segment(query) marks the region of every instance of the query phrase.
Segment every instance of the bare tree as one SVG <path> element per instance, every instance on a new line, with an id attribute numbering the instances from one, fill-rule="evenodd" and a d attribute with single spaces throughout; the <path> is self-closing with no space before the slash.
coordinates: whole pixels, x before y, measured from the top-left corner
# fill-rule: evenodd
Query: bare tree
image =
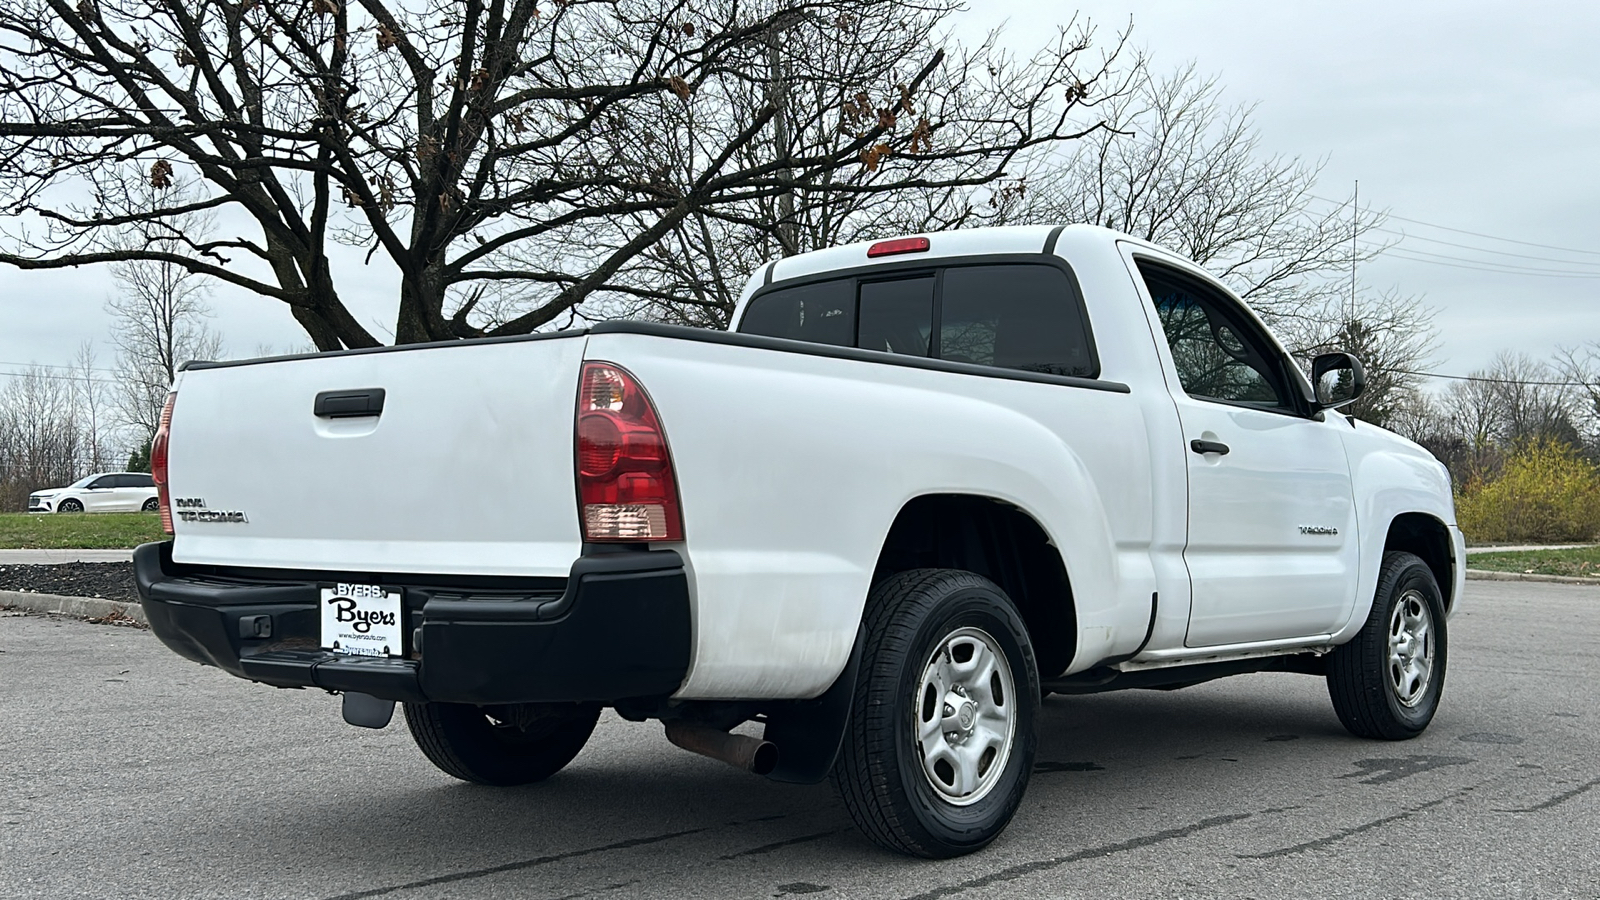
<path id="1" fill-rule="evenodd" d="M 1419 397 L 1397 417 L 1397 430 L 1429 449 L 1450 468 L 1459 485 L 1494 477 L 1508 455 L 1521 447 L 1544 440 L 1570 446 L 1594 455 L 1595 447 L 1592 431 L 1592 400 L 1582 386 L 1583 380 L 1559 368 L 1567 362 L 1582 362 L 1576 355 L 1554 365 L 1505 350 L 1489 365 L 1453 382 L 1431 398 Z"/>
<path id="2" fill-rule="evenodd" d="M 1061 165 L 1035 185 L 1016 217 L 1024 221 L 1093 223 L 1120 230 L 1178 251 L 1217 274 L 1271 324 L 1297 355 L 1324 344 L 1331 327 L 1366 317 L 1350 310 L 1348 275 L 1353 263 L 1381 252 L 1381 244 L 1356 244 L 1384 221 L 1381 214 L 1347 205 L 1321 212 L 1313 211 L 1313 192 L 1322 165 L 1264 152 L 1248 106 L 1224 107 L 1218 80 L 1201 76 L 1192 63 L 1161 77 L 1141 58 L 1132 66 L 1131 90 L 1111 98 L 1099 109 L 1109 127 L 1072 146 Z"/>
<path id="3" fill-rule="evenodd" d="M 1573 405 L 1574 417 L 1584 437 L 1585 449 L 1593 456 L 1600 456 L 1600 340 L 1578 347 L 1559 347 L 1550 365 L 1563 381 L 1568 382 L 1574 397 Z"/>
<path id="4" fill-rule="evenodd" d="M 1354 292 L 1350 277 L 1353 265 L 1382 251 L 1383 245 L 1366 239 L 1384 216 L 1351 205 L 1314 212 L 1314 192 L 1321 165 L 1264 152 L 1248 106 L 1224 107 L 1217 79 L 1201 77 L 1192 63 L 1161 77 L 1141 58 L 1131 66 L 1128 91 L 1112 95 L 1099 109 L 1108 127 L 1071 147 L 1061 164 L 1038 179 L 1008 217 L 1021 221 L 1090 223 L 1118 229 L 1172 249 L 1207 267 L 1256 310 L 1304 365 L 1315 354 L 1341 348 L 1357 354 L 1367 366 L 1368 390 L 1349 411 L 1380 426 L 1413 403 L 1420 384 L 1413 372 L 1424 369 L 1435 342 L 1431 311 L 1418 300 L 1388 292 Z"/>
<path id="5" fill-rule="evenodd" d="M 189 360 L 215 358 L 221 355 L 221 338 L 204 323 L 210 312 L 206 300 L 209 289 L 208 279 L 169 257 L 135 257 L 112 263 L 112 273 L 121 291 L 107 302 L 106 310 L 114 316 L 112 340 L 118 350 L 115 404 L 123 423 L 136 432 L 135 444 L 152 441 L 164 401 L 182 363 Z M 212 227 L 208 214 L 190 213 L 168 218 L 154 233 L 130 225 L 122 239 L 123 246 L 147 247 L 175 256 L 181 252 L 180 242 L 205 240 Z"/>
<path id="6" fill-rule="evenodd" d="M 1502 351 L 1487 370 L 1473 373 L 1475 377 L 1484 378 L 1493 404 L 1492 436 L 1502 445 L 1514 445 L 1538 439 L 1549 439 L 1577 447 L 1581 441 L 1576 420 L 1581 413 L 1578 394 L 1562 381 L 1556 369 L 1521 352 Z"/>
<path id="7" fill-rule="evenodd" d="M 1419 373 L 1425 371 L 1438 339 L 1431 312 L 1419 300 L 1390 291 L 1359 298 L 1355 317 L 1317 322 L 1308 320 L 1299 331 L 1302 344 L 1297 355 L 1306 360 L 1320 353 L 1341 350 L 1352 353 L 1363 362 L 1366 376 L 1366 390 L 1344 412 L 1381 427 L 1390 427 L 1403 417 L 1416 414 L 1424 378 Z"/>
<path id="8" fill-rule="evenodd" d="M 1090 97 L 1088 83 L 1028 76 L 1030 72 L 1059 71 L 1059 63 L 1088 49 L 1088 34 L 1067 25 L 1071 43 L 1059 43 L 1027 64 L 1018 66 L 996 53 L 994 33 L 960 58 L 946 61 L 957 83 L 984 85 L 978 93 L 959 92 L 916 97 L 902 89 L 885 110 L 855 86 L 862 80 L 863 59 L 859 46 L 837 43 L 818 33 L 784 29 L 766 35 L 768 61 L 763 80 L 744 88 L 748 96 L 761 89 L 775 110 L 771 143 L 756 143 L 742 151 L 742 162 L 837 155 L 881 120 L 915 122 L 909 149 L 917 152 L 915 189 L 901 189 L 907 162 L 884 146 L 868 150 L 861 164 L 808 180 L 780 170 L 780 191 L 692 213 L 643 254 L 624 293 L 633 300 L 626 312 L 692 325 L 724 328 L 748 274 L 773 259 L 875 237 L 1001 223 L 1025 194 L 1029 178 L 1046 160 L 1055 142 L 1044 142 L 1009 157 L 1003 170 L 985 153 L 930 154 L 936 132 L 927 123 L 945 123 L 937 133 L 940 146 L 1022 145 L 1016 139 L 1057 115 L 1048 93 L 1064 89 L 1066 104 L 1089 112 L 1126 79 L 1108 72 L 1126 35 L 1118 36 L 1090 74 L 1099 94 Z M 914 29 L 873 36 L 875 47 L 898 45 L 873 63 L 869 83 L 893 80 L 884 67 L 895 58 L 914 54 L 937 19 L 929 15 Z M 973 115 L 994 84 L 1011 84 L 1010 109 Z M 626 226 L 635 231 L 648 223 L 637 219 Z M 754 103 L 753 95 L 729 103 Z M 686 147 L 686 134 L 673 137 Z"/>
<path id="9" fill-rule="evenodd" d="M 0 203 L 17 218 L 0 251 L 0 262 L 29 269 L 136 260 L 165 262 L 284 302 L 320 349 L 378 344 L 341 300 L 329 249 L 340 240 L 388 258 L 401 275 L 396 342 L 524 333 L 551 323 L 592 297 L 660 298 L 663 290 L 639 272 L 652 249 L 675 237 L 705 242 L 710 223 L 749 224 L 776 204 L 779 240 L 797 244 L 809 200 L 976 186 L 996 182 L 1020 154 L 1083 134 L 1068 114 L 1094 91 L 1100 65 L 1079 72 L 1084 37 L 1063 34 L 1029 66 L 1014 66 L 990 47 L 940 49 L 942 29 L 958 0 L 605 0 L 429 0 L 403 5 L 378 0 L 18 0 L 0 9 Z M 193 239 L 174 223 L 182 215 L 211 210 L 251 225 L 252 234 Z M 166 242 L 130 248 L 107 239 L 131 223 Z M 193 175 L 209 192 L 191 200 L 170 189 Z"/>
<path id="10" fill-rule="evenodd" d="M 23 509 L 29 492 L 42 488 L 68 484 L 87 473 L 88 465 L 78 409 L 74 402 L 75 376 L 33 366 L 9 379 L 0 390 L 0 508 Z"/>
<path id="11" fill-rule="evenodd" d="M 98 374 L 98 368 L 95 364 L 97 358 L 92 341 L 85 340 L 81 343 L 71 368 L 73 396 L 72 400 L 80 433 L 88 455 L 86 460 L 89 468 L 100 470 L 106 468 L 111 457 L 111 443 L 114 438 L 115 428 L 105 415 L 107 380 Z"/>

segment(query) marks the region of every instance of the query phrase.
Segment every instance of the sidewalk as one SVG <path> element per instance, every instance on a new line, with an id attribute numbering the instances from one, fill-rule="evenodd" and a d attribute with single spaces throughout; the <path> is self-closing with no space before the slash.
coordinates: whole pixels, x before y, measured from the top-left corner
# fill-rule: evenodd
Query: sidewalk
<path id="1" fill-rule="evenodd" d="M 60 549 L 32 550 L 0 549 L 0 565 L 9 564 L 57 564 L 77 562 L 97 563 L 112 562 L 127 562 L 132 560 L 132 550 Z"/>
<path id="2" fill-rule="evenodd" d="M 1535 545 L 1517 545 L 1468 547 L 1465 552 L 1470 556 L 1474 554 L 1498 552 L 1520 552 L 1546 550 L 1577 549 L 1598 546 L 1594 544 L 1581 544 Z"/>

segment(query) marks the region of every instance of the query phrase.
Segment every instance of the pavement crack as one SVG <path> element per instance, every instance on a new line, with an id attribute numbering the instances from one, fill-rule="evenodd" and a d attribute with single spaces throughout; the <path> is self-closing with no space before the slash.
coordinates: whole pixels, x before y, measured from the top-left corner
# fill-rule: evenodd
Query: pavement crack
<path id="1" fill-rule="evenodd" d="M 1496 811 L 1507 813 L 1524 813 L 1537 812 L 1549 809 L 1576 797 L 1600 785 L 1600 778 L 1596 778 L 1571 790 L 1565 792 L 1540 803 L 1526 808 L 1506 809 Z"/>
<path id="2" fill-rule="evenodd" d="M 1403 820 L 1452 800 L 1460 798 L 1486 783 L 1476 784 L 1390 815 L 1355 826 L 1306 842 L 1259 854 L 1236 854 L 1237 859 L 1273 859 L 1297 854 L 1311 850 L 1326 847 L 1353 836 Z"/>
<path id="3" fill-rule="evenodd" d="M 762 845 L 752 848 L 721 856 L 719 860 L 726 861 L 748 856 L 766 854 L 787 847 L 829 837 L 840 833 L 848 829 L 832 829 L 826 831 L 797 837 Z"/>
<path id="4" fill-rule="evenodd" d="M 1087 849 L 1070 854 L 1016 865 L 987 875 L 941 887 L 905 898 L 905 900 L 933 900 L 1000 883 L 1008 882 L 1039 872 L 1086 860 L 1105 857 L 1178 839 L 1211 829 L 1235 823 L 1252 817 L 1258 813 L 1241 813 L 1211 817 L 1192 824 L 1166 830 L 1120 842 Z"/>
<path id="5" fill-rule="evenodd" d="M 1318 839 L 1261 854 L 1239 854 L 1237 858 L 1248 859 L 1269 859 L 1292 855 L 1330 845 L 1349 837 L 1410 817 L 1420 809 L 1408 810 L 1352 827 Z M 1431 801 L 1428 806 L 1437 805 L 1440 801 Z"/>
<path id="6" fill-rule="evenodd" d="M 402 884 L 336 895 L 326 900 L 359 900 L 407 890 L 425 888 L 527 869 L 564 860 L 658 843 L 706 831 L 704 827 L 645 837 L 629 839 L 601 846 L 548 855 L 482 868 L 422 879 Z"/>

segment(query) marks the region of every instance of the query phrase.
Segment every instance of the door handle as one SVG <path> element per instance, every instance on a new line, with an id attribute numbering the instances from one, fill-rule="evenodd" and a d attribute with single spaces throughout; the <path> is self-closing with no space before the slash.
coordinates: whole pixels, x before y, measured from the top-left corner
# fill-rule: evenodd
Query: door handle
<path id="1" fill-rule="evenodd" d="M 325 418 L 335 418 L 379 416 L 383 410 L 386 393 L 384 388 L 371 388 L 320 392 L 316 395 L 314 406 L 314 416 Z"/>
<path id="2" fill-rule="evenodd" d="M 1195 439 L 1190 442 L 1190 447 L 1193 452 L 1202 454 L 1215 453 L 1221 455 L 1227 455 L 1230 451 L 1229 446 L 1221 442 Z"/>

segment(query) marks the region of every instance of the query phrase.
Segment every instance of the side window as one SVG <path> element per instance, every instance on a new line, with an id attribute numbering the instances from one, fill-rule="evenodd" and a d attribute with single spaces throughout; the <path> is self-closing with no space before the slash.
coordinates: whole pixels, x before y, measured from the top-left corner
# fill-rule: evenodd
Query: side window
<path id="1" fill-rule="evenodd" d="M 1141 261 L 1138 268 L 1149 290 L 1185 392 L 1194 397 L 1265 408 L 1293 409 L 1281 362 L 1268 339 L 1236 307 L 1234 301 L 1193 280 L 1165 268 Z"/>
<path id="2" fill-rule="evenodd" d="M 855 283 L 853 279 L 842 279 L 779 289 L 762 295 L 751 302 L 740 323 L 739 331 L 743 333 L 791 339 L 838 346 L 853 346 L 855 341 Z"/>
<path id="3" fill-rule="evenodd" d="M 859 289 L 859 320 L 857 346 L 864 349 L 927 357 L 929 352 L 934 302 L 934 279 L 931 275 L 887 281 L 861 282 Z"/>
<path id="4" fill-rule="evenodd" d="M 117 476 L 111 475 L 107 475 L 98 478 L 88 484 L 86 489 L 105 489 L 117 487 Z"/>
<path id="5" fill-rule="evenodd" d="M 154 487 L 153 476 L 146 474 L 128 474 L 121 476 L 124 480 L 123 487 L 148 488 Z"/>
<path id="6" fill-rule="evenodd" d="M 1036 264 L 951 267 L 944 271 L 938 352 L 941 359 L 1051 374 L 1096 378 L 1099 373 L 1084 322 L 1066 274 L 1056 267 Z"/>

